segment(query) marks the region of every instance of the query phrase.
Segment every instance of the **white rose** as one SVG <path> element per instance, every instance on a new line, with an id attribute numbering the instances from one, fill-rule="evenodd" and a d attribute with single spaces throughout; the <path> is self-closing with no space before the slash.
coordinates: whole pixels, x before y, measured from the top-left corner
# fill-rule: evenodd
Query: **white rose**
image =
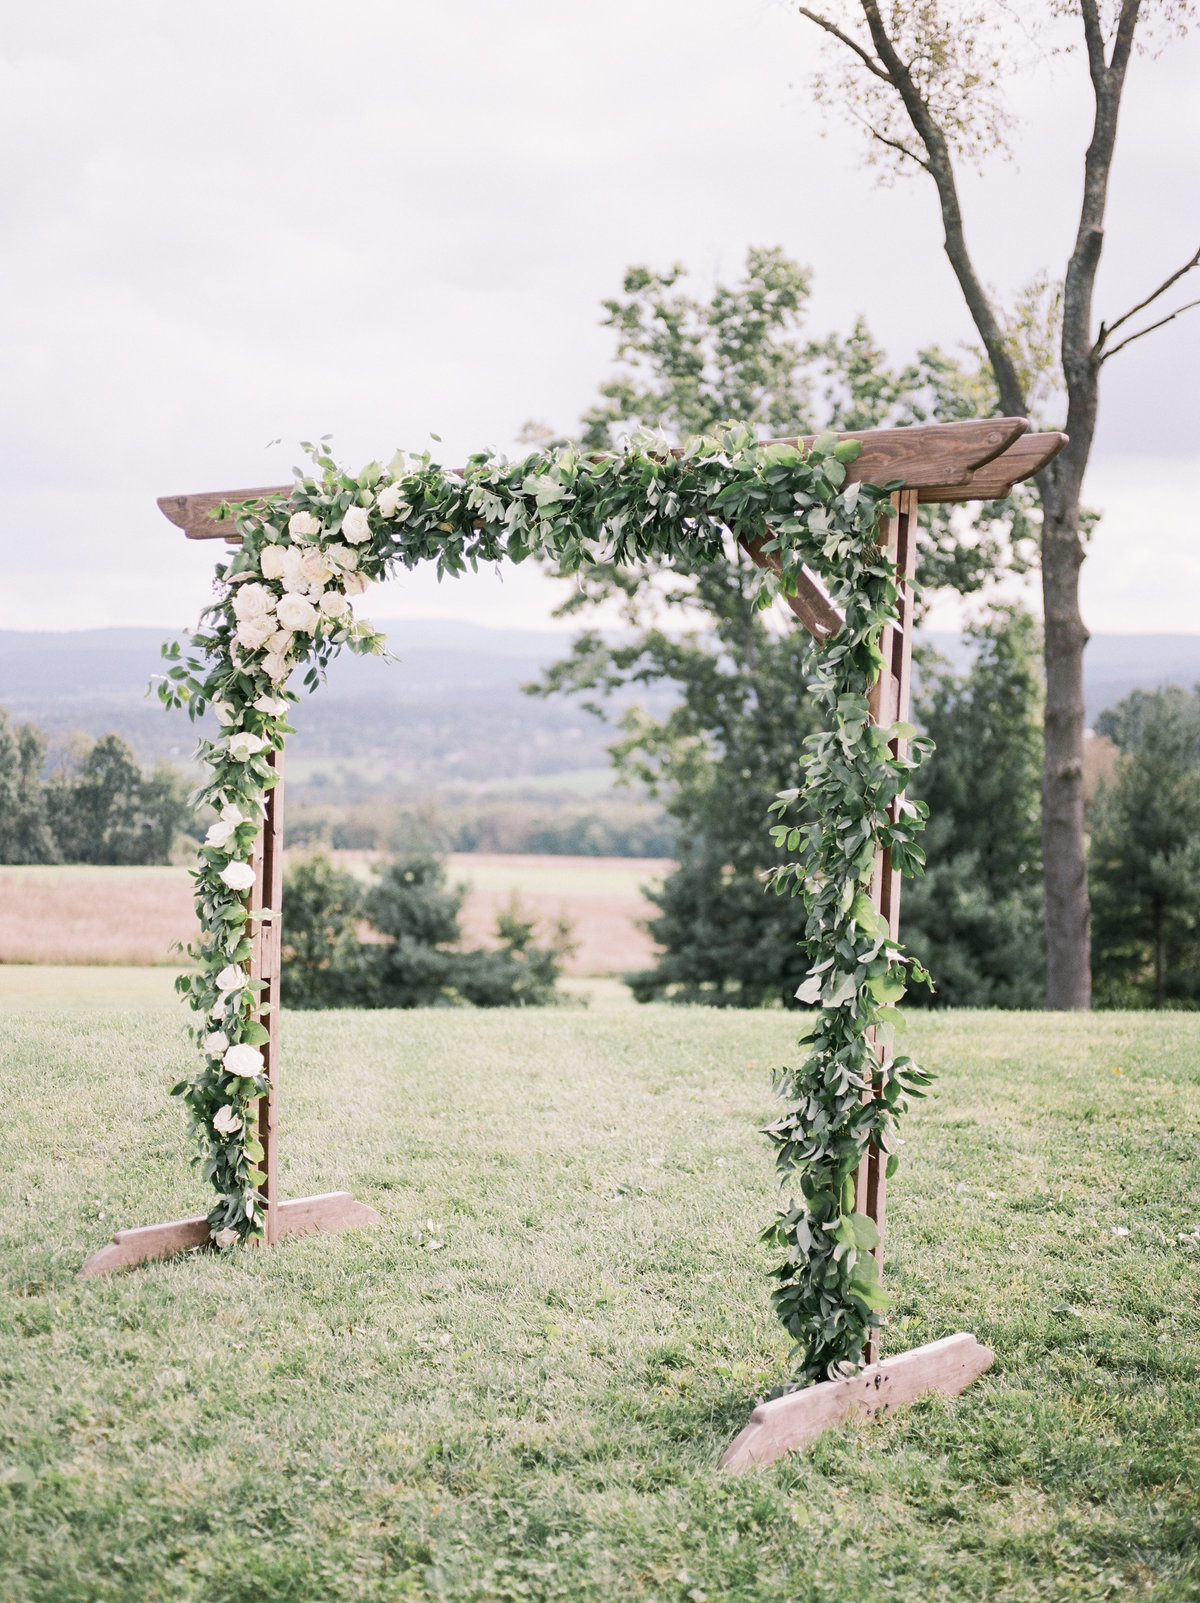
<path id="1" fill-rule="evenodd" d="M 286 680 L 290 673 L 291 667 L 285 656 L 279 653 L 269 652 L 262 661 L 263 670 L 274 684 L 280 684 Z"/>
<path id="2" fill-rule="evenodd" d="M 241 621 L 264 617 L 272 611 L 274 606 L 274 599 L 270 591 L 261 583 L 248 583 L 239 588 L 233 598 L 233 608 L 235 616 Z"/>
<path id="3" fill-rule="evenodd" d="M 257 710 L 271 717 L 278 718 L 284 717 L 288 713 L 289 704 L 288 699 L 281 697 L 274 697 L 264 694 L 256 698 L 252 705 Z"/>
<path id="4" fill-rule="evenodd" d="M 205 1038 L 204 1045 L 204 1052 L 211 1056 L 220 1057 L 229 1049 L 229 1043 L 226 1034 L 222 1031 L 214 1031 Z"/>
<path id="5" fill-rule="evenodd" d="M 244 971 L 239 965 L 231 963 L 222 969 L 216 976 L 216 984 L 218 991 L 224 994 L 240 989 L 246 984 L 246 975 Z"/>
<path id="6" fill-rule="evenodd" d="M 229 1047 L 224 1056 L 223 1066 L 227 1073 L 241 1077 L 252 1078 L 262 1072 L 264 1061 L 262 1051 L 246 1043 L 239 1043 Z"/>
<path id="7" fill-rule="evenodd" d="M 358 545 L 370 539 L 371 534 L 367 509 L 357 505 L 352 505 L 346 511 L 342 519 L 341 534 L 343 539 L 353 545 Z"/>
<path id="8" fill-rule="evenodd" d="M 249 618 L 239 622 L 236 632 L 236 638 L 239 644 L 250 650 L 257 650 L 264 646 L 275 630 L 275 620 L 270 616 L 265 614 L 258 617 Z"/>
<path id="9" fill-rule="evenodd" d="M 402 493 L 399 485 L 392 484 L 385 487 L 379 494 L 377 498 L 377 505 L 380 511 L 385 517 L 390 518 L 394 516 Z"/>
<path id="10" fill-rule="evenodd" d="M 259 568 L 265 578 L 277 580 L 282 577 L 284 569 L 285 548 L 275 544 L 268 544 L 262 548 L 259 557 Z"/>
<path id="11" fill-rule="evenodd" d="M 218 849 L 224 849 L 237 827 L 236 823 L 223 818 L 210 825 L 205 838 L 205 844 Z"/>
<path id="12" fill-rule="evenodd" d="M 212 708 L 219 722 L 226 726 L 231 724 L 235 721 L 236 715 L 235 711 L 228 703 L 220 702 L 212 702 Z"/>
<path id="13" fill-rule="evenodd" d="M 226 745 L 230 758 L 237 762 L 246 762 L 254 755 L 262 751 L 269 743 L 265 738 L 245 731 L 241 731 L 228 737 Z"/>
<path id="14" fill-rule="evenodd" d="M 289 518 L 288 530 L 295 539 L 309 539 L 314 538 L 322 532 L 322 525 L 313 515 L 306 511 L 298 511 Z"/>
<path id="15" fill-rule="evenodd" d="M 301 574 L 309 585 L 314 588 L 323 587 L 333 575 L 321 550 L 316 547 L 310 547 L 303 552 L 300 568 Z"/>
<path id="16" fill-rule="evenodd" d="M 346 595 L 351 596 L 364 594 L 368 588 L 369 582 L 361 573 L 347 573 L 344 579 L 344 588 Z"/>
<path id="17" fill-rule="evenodd" d="M 228 863 L 219 875 L 220 879 L 232 890 L 240 892 L 250 890 L 255 883 L 255 871 L 250 864 L 234 860 Z"/>
<path id="18" fill-rule="evenodd" d="M 300 595 L 288 593 L 278 603 L 277 613 L 280 624 L 289 630 L 311 633 L 317 623 L 317 612 L 310 602 Z"/>
<path id="19" fill-rule="evenodd" d="M 325 555 L 326 561 L 336 568 L 345 571 L 354 571 L 358 565 L 358 553 L 351 547 L 344 545 L 334 545 L 327 548 Z"/>
<path id="20" fill-rule="evenodd" d="M 334 619 L 346 616 L 350 611 L 350 605 L 345 595 L 337 591 L 327 591 L 321 597 L 319 603 L 319 609 L 326 617 Z"/>
<path id="21" fill-rule="evenodd" d="M 232 1105 L 226 1104 L 221 1107 L 213 1117 L 212 1122 L 213 1128 L 219 1133 L 226 1136 L 234 1134 L 242 1128 L 242 1120 L 237 1114 Z"/>
<path id="22" fill-rule="evenodd" d="M 238 1231 L 231 1227 L 226 1227 L 214 1234 L 211 1239 L 219 1249 L 226 1250 L 235 1244 L 238 1239 Z"/>

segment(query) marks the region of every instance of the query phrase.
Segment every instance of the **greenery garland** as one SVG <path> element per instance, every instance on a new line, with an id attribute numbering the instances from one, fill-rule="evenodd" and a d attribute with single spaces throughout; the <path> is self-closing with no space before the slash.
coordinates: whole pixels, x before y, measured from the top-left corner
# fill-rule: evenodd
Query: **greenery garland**
<path id="1" fill-rule="evenodd" d="M 871 1221 L 853 1212 L 852 1174 L 871 1144 L 891 1152 L 906 1092 L 919 1093 L 929 1077 L 890 1047 L 908 962 L 872 908 L 867 892 L 878 846 L 907 874 L 920 867 L 921 806 L 898 799 L 923 750 L 909 727 L 872 727 L 867 696 L 882 667 L 880 632 L 898 616 L 893 558 L 877 544 L 881 508 L 890 488 L 845 481 L 858 444 L 823 435 L 810 450 L 761 443 L 740 427 L 689 442 L 677 453 L 659 436 L 640 432 L 620 451 L 594 458 L 569 448 L 535 453 L 518 462 L 480 453 L 456 474 L 421 454 L 346 476 L 323 447 L 307 447 L 316 472 L 297 472 L 294 489 L 250 511 L 220 509 L 236 519 L 241 548 L 216 570 L 218 597 L 203 615 L 187 656 L 171 643 L 161 699 L 197 717 L 214 707 L 223 732 L 200 746 L 210 777 L 194 799 L 216 810 L 195 873 L 200 938 L 190 952 L 197 968 L 176 982 L 195 1012 L 199 1068 L 172 1089 L 185 1100 L 199 1142 L 201 1171 L 218 1195 L 208 1220 L 219 1247 L 262 1233 L 262 1151 L 252 1130 L 252 1105 L 265 1090 L 259 996 L 249 977 L 251 856 L 274 775 L 269 759 L 287 735 L 293 670 L 313 688 L 341 647 L 379 654 L 384 641 L 369 623 L 354 620 L 350 600 L 393 570 L 433 561 L 439 576 L 542 555 L 569 573 L 596 562 L 715 558 L 733 529 L 741 539 L 761 539 L 781 571 L 761 574 L 760 604 L 794 588 L 802 563 L 821 572 L 846 626 L 814 649 L 815 686 L 829 714 L 829 729 L 810 740 L 804 788 L 778 797 L 773 835 L 790 859 L 772 873 L 776 892 L 806 897 L 809 974 L 796 996 L 818 1006 L 806 1029 L 808 1058 L 778 1077 L 787 1112 L 769 1128 L 782 1177 L 798 1179 L 802 1198 L 784 1208 L 767 1237 L 785 1251 L 773 1300 L 797 1347 L 801 1382 L 857 1367 L 881 1306 Z M 889 752 L 895 740 L 911 741 L 909 756 Z"/>

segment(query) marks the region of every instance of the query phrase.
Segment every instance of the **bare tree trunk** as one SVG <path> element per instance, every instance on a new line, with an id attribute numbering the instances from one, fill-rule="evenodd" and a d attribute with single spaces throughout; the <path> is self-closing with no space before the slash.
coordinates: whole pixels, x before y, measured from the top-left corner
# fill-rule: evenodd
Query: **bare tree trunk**
<path id="1" fill-rule="evenodd" d="M 1091 1000 L 1090 917 L 1084 837 L 1083 739 L 1083 651 L 1089 637 L 1079 610 L 1079 574 L 1084 555 L 1079 533 L 1080 499 L 1076 475 L 1058 474 L 1042 488 L 1043 518 L 1041 566 L 1044 613 L 1044 651 L 1046 690 L 1042 800 L 1042 838 L 1047 960 L 1045 1003 L 1051 1009 L 1088 1009 Z"/>

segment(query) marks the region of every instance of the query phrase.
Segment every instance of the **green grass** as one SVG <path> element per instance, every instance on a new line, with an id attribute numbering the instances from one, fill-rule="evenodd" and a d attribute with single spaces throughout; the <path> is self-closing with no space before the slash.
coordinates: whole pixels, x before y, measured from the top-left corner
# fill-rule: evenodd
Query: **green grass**
<path id="1" fill-rule="evenodd" d="M 774 1468 L 728 1478 L 714 1468 L 722 1449 L 784 1367 L 785 1347 L 767 1311 L 758 1231 L 773 1205 L 767 1157 L 756 1127 L 770 1108 L 765 1075 L 789 1048 L 786 1016 L 661 1009 L 318 1015 L 286 1019 L 285 1168 L 289 1195 L 345 1185 L 384 1214 L 382 1228 L 152 1266 L 101 1282 L 77 1282 L 77 1265 L 114 1227 L 186 1215 L 204 1203 L 165 1084 L 185 1065 L 178 1012 L 161 1005 L 137 1011 L 26 1012 L 6 1022 L 0 1178 L 0 1598 L 18 1603 L 321 1603 L 325 1600 L 659 1600 L 663 1603 L 1196 1598 L 1200 1466 L 1198 1176 L 1200 1018 L 963 1014 L 917 1019 L 909 1035 L 941 1079 L 917 1117 L 891 1197 L 889 1351 L 966 1328 L 997 1349 L 995 1368 L 957 1401 L 927 1400 L 882 1424 L 849 1424 Z"/>

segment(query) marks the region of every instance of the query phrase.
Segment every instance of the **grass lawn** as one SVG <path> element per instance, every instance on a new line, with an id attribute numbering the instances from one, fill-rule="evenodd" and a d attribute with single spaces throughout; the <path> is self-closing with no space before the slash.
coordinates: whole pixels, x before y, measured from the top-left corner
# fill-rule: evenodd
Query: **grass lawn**
<path id="1" fill-rule="evenodd" d="M 196 1212 L 204 1196 L 189 1170 L 181 1117 L 162 1089 L 187 1062 L 175 1007 L 151 1002 L 139 1009 L 29 1009 L 4 1024 L 4 1117 L 0 1124 L 0 1597 L 7 1603 L 322 1603 L 326 1600 L 652 1600 L 669 1603 L 1199 1598 L 1200 1314 L 1200 1017 L 956 1014 L 916 1020 L 909 1037 L 941 1078 L 917 1117 L 891 1197 L 889 1351 L 969 1328 L 998 1351 L 995 1368 L 957 1401 L 927 1400 L 882 1425 L 849 1424 L 772 1469 L 723 1477 L 714 1465 L 752 1404 L 783 1372 L 787 1351 L 767 1309 L 759 1230 L 773 1207 L 767 1152 L 755 1129 L 770 1110 L 766 1073 L 789 1049 L 786 1016 L 646 1008 L 303 1015 L 286 1019 L 285 1188 L 294 1195 L 345 1185 L 384 1214 L 381 1229 L 147 1267 L 103 1282 L 77 1282 L 78 1263 L 115 1228 Z"/>

